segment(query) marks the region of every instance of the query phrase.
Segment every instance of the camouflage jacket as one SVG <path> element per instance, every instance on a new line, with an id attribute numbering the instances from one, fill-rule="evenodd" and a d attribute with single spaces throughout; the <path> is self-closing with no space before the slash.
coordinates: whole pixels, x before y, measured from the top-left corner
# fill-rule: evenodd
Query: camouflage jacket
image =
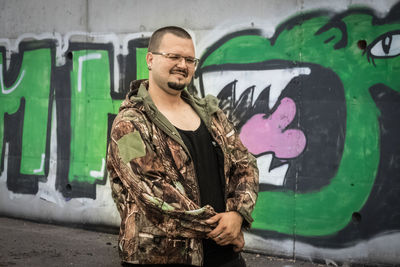
<path id="1" fill-rule="evenodd" d="M 124 262 L 144 264 L 159 264 L 174 263 L 202 265 L 203 257 L 201 240 L 213 228 L 206 224 L 205 220 L 216 214 L 211 206 L 200 207 L 200 195 L 194 168 L 189 152 L 175 127 L 158 111 L 147 91 L 148 81 L 136 81 L 131 83 L 131 90 L 122 104 L 112 126 L 107 158 L 107 165 L 113 197 L 121 216 L 119 247 L 120 256 Z M 222 149 L 224 156 L 225 191 L 226 211 L 238 211 L 244 218 L 243 225 L 249 227 L 252 221 L 251 213 L 256 201 L 258 189 L 258 172 L 255 159 L 242 144 L 232 125 L 218 106 L 217 98 L 209 96 L 203 99 L 194 98 L 185 89 L 182 96 L 194 109 L 205 123 L 212 136 Z"/>

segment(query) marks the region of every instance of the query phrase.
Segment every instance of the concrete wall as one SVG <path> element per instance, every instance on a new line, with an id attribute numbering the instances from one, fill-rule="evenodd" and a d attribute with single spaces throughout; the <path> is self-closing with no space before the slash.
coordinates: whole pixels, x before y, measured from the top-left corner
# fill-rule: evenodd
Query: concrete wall
<path id="1" fill-rule="evenodd" d="M 246 235 L 247 249 L 270 254 L 344 262 L 400 264 L 400 226 L 400 123 L 400 2 L 392 1 L 156 1 L 63 1 L 59 0 L 15 1 L 0 0 L 0 149 L 1 153 L 0 186 L 0 213 L 4 215 L 46 221 L 114 226 L 119 225 L 119 216 L 112 201 L 105 168 L 106 142 L 110 125 L 127 90 L 130 80 L 148 77 L 144 57 L 150 33 L 158 27 L 172 24 L 185 27 L 193 34 L 200 63 L 192 90 L 202 95 L 210 93 L 218 96 L 224 109 L 240 131 L 241 139 L 258 160 L 260 171 L 260 193 L 254 216 L 253 230 Z"/>

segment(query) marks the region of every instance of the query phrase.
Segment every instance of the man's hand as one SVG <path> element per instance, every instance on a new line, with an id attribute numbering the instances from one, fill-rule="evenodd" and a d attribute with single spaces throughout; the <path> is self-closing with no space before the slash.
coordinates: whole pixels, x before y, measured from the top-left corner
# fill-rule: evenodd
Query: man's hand
<path id="1" fill-rule="evenodd" d="M 243 218 L 239 213 L 235 211 L 219 213 L 206 221 L 209 225 L 217 223 L 217 227 L 206 236 L 213 239 L 218 245 L 223 246 L 230 244 L 234 244 L 236 246 L 240 247 L 240 243 L 239 234 L 241 234 L 243 240 L 243 234 L 241 233 L 241 229 Z M 244 246 L 244 239 L 243 241 L 242 241 Z"/>
<path id="2" fill-rule="evenodd" d="M 241 231 L 238 236 L 231 244 L 234 245 L 233 251 L 234 250 L 236 252 L 240 252 L 243 248 L 245 244 L 243 233 L 242 231 Z"/>

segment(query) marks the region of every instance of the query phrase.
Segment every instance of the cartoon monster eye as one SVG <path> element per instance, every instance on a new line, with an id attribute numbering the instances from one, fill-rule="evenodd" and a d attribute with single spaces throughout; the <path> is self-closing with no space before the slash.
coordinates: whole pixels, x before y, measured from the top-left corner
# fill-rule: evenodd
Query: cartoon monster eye
<path id="1" fill-rule="evenodd" d="M 400 55 L 400 30 L 396 31 L 388 32 L 380 36 L 373 42 L 368 46 L 368 59 L 369 57 L 376 58 L 386 58 L 395 57 L 399 55 Z"/>

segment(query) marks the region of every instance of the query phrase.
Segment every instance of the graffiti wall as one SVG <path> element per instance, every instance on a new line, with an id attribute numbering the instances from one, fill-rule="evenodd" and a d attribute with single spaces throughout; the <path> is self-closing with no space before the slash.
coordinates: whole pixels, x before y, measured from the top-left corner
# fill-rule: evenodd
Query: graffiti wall
<path id="1" fill-rule="evenodd" d="M 233 23 L 229 29 L 216 25 L 215 30 L 193 32 L 200 61 L 190 91 L 201 96 L 212 94 L 220 98 L 220 106 L 235 125 L 242 141 L 256 157 L 260 171 L 260 194 L 254 213 L 253 227 L 246 235 L 247 249 L 264 253 L 339 262 L 400 264 L 400 140 L 400 3 L 389 6 L 384 14 L 366 6 L 350 6 L 340 11 L 320 8 L 296 12 L 274 24 L 274 28 L 253 25 L 245 27 Z M 15 39 L 0 39 L 0 149 L 1 153 L 0 186 L 0 214 L 37 220 L 118 227 L 119 216 L 112 200 L 105 167 L 106 148 L 110 126 L 127 91 L 131 80 L 146 78 L 148 74 L 145 62 L 149 32 L 127 34 L 105 33 L 69 32 L 65 34 L 53 33 L 24 34 Z"/>
<path id="2" fill-rule="evenodd" d="M 90 35 L 85 33 L 72 33 L 63 38 L 59 35 L 24 35 L 17 41 L 14 50 L 9 44 L 1 47 L 0 59 L 2 70 L 0 78 L 1 93 L 1 110 L 0 133 L 2 157 L 1 172 L 1 211 L 6 214 L 37 219 L 112 225 L 117 225 L 119 219 L 110 195 L 105 162 L 107 142 L 110 126 L 127 91 L 129 81 L 139 78 L 145 78 L 148 74 L 143 67 L 148 39 L 137 35 L 126 36 L 127 41 L 121 41 L 113 34 L 103 35 L 99 37 L 93 36 L 94 41 L 90 43 L 72 41 Z M 124 43 L 124 50 L 118 48 Z"/>

